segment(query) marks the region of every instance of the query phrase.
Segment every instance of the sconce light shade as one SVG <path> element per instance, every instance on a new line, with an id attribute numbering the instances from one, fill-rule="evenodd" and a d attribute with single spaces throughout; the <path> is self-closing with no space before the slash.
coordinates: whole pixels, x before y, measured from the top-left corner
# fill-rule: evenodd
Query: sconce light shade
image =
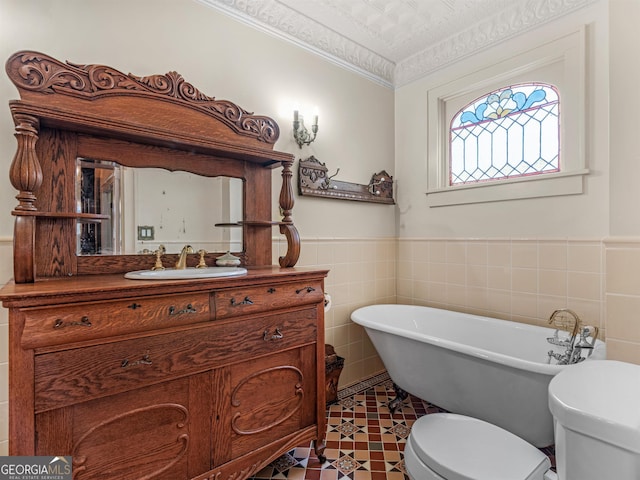
<path id="1" fill-rule="evenodd" d="M 293 131 L 294 138 L 300 149 L 304 145 L 310 145 L 316 138 L 318 130 L 318 116 L 315 114 L 313 123 L 311 127 L 311 132 L 309 132 L 305 125 L 303 116 L 299 114 L 298 110 L 294 110 Z"/>

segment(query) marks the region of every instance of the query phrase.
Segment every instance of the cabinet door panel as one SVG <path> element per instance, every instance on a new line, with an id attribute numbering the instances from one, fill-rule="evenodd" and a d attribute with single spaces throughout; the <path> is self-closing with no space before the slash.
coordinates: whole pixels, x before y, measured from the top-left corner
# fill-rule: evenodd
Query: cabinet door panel
<path id="1" fill-rule="evenodd" d="M 210 468 L 209 457 L 210 453 L 208 415 L 204 416 L 199 410 L 210 389 L 209 377 L 205 374 L 85 403 L 38 415 L 36 419 L 39 431 L 36 451 L 41 455 L 73 455 L 74 480 L 104 480 L 117 478 L 123 480 L 140 480 L 146 478 L 173 480 L 180 478 L 187 478 L 206 471 Z M 68 444 L 65 451 L 59 453 L 61 446 L 59 436 Z"/>
<path id="2" fill-rule="evenodd" d="M 273 428 L 286 421 L 302 407 L 303 397 L 303 374 L 297 367 L 288 365 L 262 369 L 246 377 L 235 387 L 232 397 L 232 403 L 233 407 L 248 406 L 239 410 L 233 415 L 232 425 L 235 432 L 241 435 L 249 435 Z M 258 405 L 253 406 L 253 399 L 263 396 L 267 385 L 269 389 L 269 396 Z"/>
<path id="3" fill-rule="evenodd" d="M 232 387 L 230 411 L 232 446 L 232 456 L 236 457 L 307 426 L 309 421 L 314 422 L 305 413 L 310 405 L 314 405 L 316 389 L 315 369 L 309 368 L 303 360 L 305 355 L 314 355 L 315 344 L 305 347 L 273 355 L 263 359 L 246 362 L 235 365 L 231 368 L 231 381 Z"/>

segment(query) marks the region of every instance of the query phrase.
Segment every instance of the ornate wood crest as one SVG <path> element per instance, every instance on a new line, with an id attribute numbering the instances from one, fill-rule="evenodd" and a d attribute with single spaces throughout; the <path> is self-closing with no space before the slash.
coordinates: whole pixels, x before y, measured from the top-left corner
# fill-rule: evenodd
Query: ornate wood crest
<path id="1" fill-rule="evenodd" d="M 6 71 L 12 82 L 21 90 L 49 94 L 56 93 L 91 100 L 107 96 L 116 96 L 161 97 L 170 102 L 177 103 L 216 118 L 226 124 L 238 134 L 245 135 L 269 144 L 274 144 L 279 136 L 279 127 L 274 120 L 266 116 L 255 115 L 229 101 L 216 99 L 205 95 L 175 71 L 156 75 L 142 77 L 131 74 L 125 74 L 111 67 L 96 64 L 82 65 L 69 62 L 63 63 L 45 54 L 29 51 L 20 51 L 11 56 L 6 63 Z"/>

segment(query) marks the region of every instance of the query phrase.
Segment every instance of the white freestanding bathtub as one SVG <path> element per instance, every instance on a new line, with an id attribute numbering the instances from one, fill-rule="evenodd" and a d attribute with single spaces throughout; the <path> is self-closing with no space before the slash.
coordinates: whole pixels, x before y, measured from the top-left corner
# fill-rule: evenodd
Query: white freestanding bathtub
<path id="1" fill-rule="evenodd" d="M 548 407 L 548 385 L 553 376 L 570 365 L 549 364 L 549 350 L 562 351 L 560 347 L 553 346 L 545 340 L 555 333 L 552 329 L 428 307 L 404 305 L 373 305 L 358 309 L 350 315 L 354 322 L 364 327 L 394 383 L 401 389 L 446 410 L 482 419 L 510 431 L 539 448 L 554 444 L 553 419 Z M 606 355 L 605 344 L 598 340 L 589 359 L 604 359 Z M 590 385 L 585 385 L 586 396 Z"/>

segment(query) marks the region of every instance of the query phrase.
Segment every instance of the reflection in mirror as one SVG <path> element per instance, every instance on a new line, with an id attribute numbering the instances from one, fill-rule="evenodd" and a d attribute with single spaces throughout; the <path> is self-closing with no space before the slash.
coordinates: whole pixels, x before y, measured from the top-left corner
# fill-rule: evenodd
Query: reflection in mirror
<path id="1" fill-rule="evenodd" d="M 182 171 L 170 171 L 158 168 L 127 168 L 113 162 L 101 161 L 79 158 L 77 162 L 77 179 L 76 186 L 77 212 L 84 214 L 77 222 L 77 255 L 99 255 L 150 253 L 163 244 L 167 253 L 179 253 L 185 244 L 190 244 L 195 251 L 203 249 L 209 252 L 243 252 L 242 228 L 216 227 L 215 224 L 234 224 L 243 220 L 243 183 L 241 179 L 225 177 L 205 177 Z"/>
<path id="2" fill-rule="evenodd" d="M 120 192 L 121 184 L 121 167 L 113 162 L 100 162 L 79 158 L 76 164 L 76 212 L 90 215 L 79 219 L 77 223 L 77 252 L 82 255 L 104 253 L 120 253 L 121 241 L 121 227 L 120 216 L 121 196 Z"/>

